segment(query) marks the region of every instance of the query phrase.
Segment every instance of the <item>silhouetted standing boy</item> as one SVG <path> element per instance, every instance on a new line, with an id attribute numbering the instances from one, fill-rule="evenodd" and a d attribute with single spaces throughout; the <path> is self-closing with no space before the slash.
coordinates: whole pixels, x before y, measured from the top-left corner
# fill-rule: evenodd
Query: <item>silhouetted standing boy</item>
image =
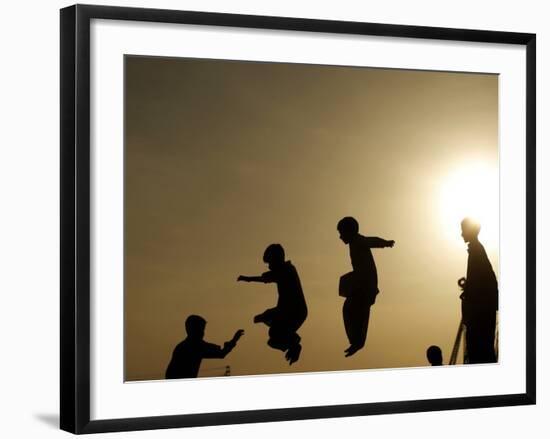
<path id="1" fill-rule="evenodd" d="M 494 347 L 496 322 L 496 315 L 498 308 L 498 286 L 496 277 L 483 245 L 479 242 L 478 237 L 480 230 L 480 224 L 470 218 L 466 218 L 461 223 L 462 237 L 468 245 L 468 256 L 466 280 L 464 286 L 464 292 L 462 296 L 462 311 L 463 321 L 466 327 L 466 346 L 468 353 L 468 363 L 491 363 L 496 362 L 496 355 Z"/>
<path id="2" fill-rule="evenodd" d="M 352 217 L 345 217 L 339 221 L 337 228 L 341 240 L 349 246 L 350 255 L 353 272 L 341 278 L 340 294 L 346 297 L 343 307 L 343 318 L 346 332 L 350 345 L 345 351 L 345 356 L 349 357 L 364 347 L 367 335 L 370 312 L 370 307 L 374 304 L 376 296 L 379 292 L 376 265 L 370 248 L 393 247 L 395 242 L 375 237 L 366 237 L 359 234 L 359 223 Z"/>
<path id="3" fill-rule="evenodd" d="M 175 347 L 172 357 L 165 374 L 166 379 L 187 378 L 194 378 L 198 376 L 200 365 L 203 358 L 224 358 L 228 353 L 232 351 L 238 341 L 244 333 L 243 329 L 238 330 L 230 341 L 224 343 L 223 348 L 215 344 L 210 343 L 203 341 L 205 330 L 206 320 L 198 315 L 190 315 L 186 320 L 185 324 L 187 337 Z"/>
<path id="4" fill-rule="evenodd" d="M 268 346 L 286 352 L 286 358 L 290 365 L 299 359 L 302 347 L 300 343 L 301 339 L 297 332 L 307 317 L 307 307 L 298 273 L 291 261 L 285 261 L 285 255 L 283 247 L 279 244 L 270 244 L 263 254 L 263 261 L 268 264 L 269 270 L 260 276 L 239 276 L 237 281 L 271 283 L 277 283 L 278 299 L 276 307 L 268 309 L 254 318 L 254 323 L 265 323 L 269 328 L 269 335 Z"/>

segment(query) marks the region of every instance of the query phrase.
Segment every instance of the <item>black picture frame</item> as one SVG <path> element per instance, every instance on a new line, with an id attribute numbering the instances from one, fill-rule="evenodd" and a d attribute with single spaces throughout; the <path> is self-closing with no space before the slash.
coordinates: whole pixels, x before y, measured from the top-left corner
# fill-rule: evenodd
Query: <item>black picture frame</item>
<path id="1" fill-rule="evenodd" d="M 77 5 L 60 10 L 61 56 L 60 64 L 61 182 L 61 277 L 60 300 L 61 314 L 60 427 L 75 434 L 276 421 L 459 409 L 536 404 L 535 304 L 536 206 L 535 180 L 536 38 L 535 34 L 351 22 L 275 17 L 101 6 Z M 215 413 L 188 414 L 120 419 L 90 420 L 90 141 L 90 23 L 91 19 L 122 20 L 152 22 L 332 33 L 521 45 L 526 47 L 526 189 L 526 359 L 525 393 L 503 395 L 308 407 Z"/>

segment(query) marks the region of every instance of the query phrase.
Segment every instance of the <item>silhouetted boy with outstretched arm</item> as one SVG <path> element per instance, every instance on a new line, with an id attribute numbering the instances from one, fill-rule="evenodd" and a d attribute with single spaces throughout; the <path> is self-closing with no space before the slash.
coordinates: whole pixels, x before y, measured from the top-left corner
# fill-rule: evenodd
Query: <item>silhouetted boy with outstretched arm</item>
<path id="1" fill-rule="evenodd" d="M 271 244 L 264 252 L 263 261 L 268 264 L 269 270 L 259 276 L 239 276 L 237 281 L 269 283 L 277 283 L 278 299 L 276 308 L 271 308 L 254 317 L 254 323 L 264 323 L 270 327 L 268 345 L 273 348 L 286 352 L 286 358 L 290 365 L 299 359 L 302 347 L 300 343 L 301 339 L 297 332 L 307 317 L 307 307 L 298 273 L 291 261 L 285 261 L 285 255 L 283 247 L 279 244 Z"/>
<path id="2" fill-rule="evenodd" d="M 341 240 L 349 246 L 350 255 L 353 272 L 342 277 L 341 281 L 340 294 L 346 297 L 343 307 L 343 317 L 346 332 L 350 345 L 345 351 L 345 356 L 349 357 L 364 347 L 367 335 L 370 312 L 370 307 L 374 304 L 376 296 L 379 292 L 376 265 L 370 248 L 378 248 L 393 247 L 395 242 L 375 237 L 367 237 L 359 234 L 359 223 L 352 217 L 345 217 L 339 221 L 337 228 Z M 345 288 L 341 287 L 345 282 Z M 347 280 L 343 282 L 346 276 Z"/>
<path id="3" fill-rule="evenodd" d="M 228 353 L 232 351 L 238 341 L 244 333 L 244 330 L 240 329 L 236 331 L 232 339 L 224 343 L 223 348 L 215 344 L 210 343 L 203 341 L 205 330 L 206 320 L 198 315 L 190 315 L 186 320 L 185 324 L 187 337 L 175 347 L 172 357 L 165 374 L 166 379 L 187 378 L 194 378 L 198 376 L 200 365 L 203 358 L 225 358 Z"/>

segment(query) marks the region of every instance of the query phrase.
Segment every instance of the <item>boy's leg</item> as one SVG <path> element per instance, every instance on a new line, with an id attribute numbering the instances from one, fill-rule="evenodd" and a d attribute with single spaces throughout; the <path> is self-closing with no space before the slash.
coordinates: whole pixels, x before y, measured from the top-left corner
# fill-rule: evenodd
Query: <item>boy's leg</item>
<path id="1" fill-rule="evenodd" d="M 484 320 L 471 322 L 466 328 L 466 343 L 468 354 L 469 364 L 485 363 L 493 363 L 497 361 L 494 347 L 494 343 L 496 320 L 496 312 L 495 317 L 489 316 Z"/>
<path id="2" fill-rule="evenodd" d="M 282 328 L 277 325 L 275 325 L 270 328 L 270 338 L 267 344 L 272 348 L 280 350 L 286 353 L 285 357 L 290 365 L 299 360 L 302 349 L 300 342 L 302 338 L 295 332 L 289 332 L 287 327 Z"/>
<path id="3" fill-rule="evenodd" d="M 302 347 L 299 341 L 300 340 L 298 340 L 290 345 L 289 349 L 288 349 L 285 357 L 289 362 L 290 365 L 297 361 L 298 361 L 299 358 L 301 353 Z M 299 339 L 299 335 L 298 338 Z"/>
<path id="4" fill-rule="evenodd" d="M 349 341 L 350 345 L 353 344 L 353 302 L 351 297 L 347 297 L 344 302 L 342 311 L 345 330 L 347 337 Z"/>
<path id="5" fill-rule="evenodd" d="M 345 326 L 346 334 L 351 345 L 359 345 L 362 339 L 362 335 L 365 331 L 365 303 L 360 296 L 357 295 L 346 298 L 343 309 L 344 324 Z"/>
<path id="6" fill-rule="evenodd" d="M 366 297 L 359 295 L 348 298 L 350 300 L 347 307 L 348 309 L 348 322 L 346 328 L 347 335 L 351 345 L 345 350 L 346 356 L 350 356 L 364 347 L 366 339 L 370 314 L 370 303 Z"/>
<path id="7" fill-rule="evenodd" d="M 368 331 L 369 320 L 370 316 L 370 305 L 366 305 L 362 304 L 360 310 L 361 312 L 358 318 L 358 331 L 356 343 L 355 343 L 357 347 L 362 347 L 365 345 Z"/>
<path id="8" fill-rule="evenodd" d="M 267 310 L 263 313 L 256 317 L 258 318 L 270 328 L 268 333 L 269 337 L 267 344 L 271 347 L 278 350 L 286 351 L 288 348 L 284 334 L 284 325 L 282 316 L 280 310 L 277 308 L 272 308 Z"/>
<path id="9" fill-rule="evenodd" d="M 479 335 L 476 327 L 472 324 L 468 324 L 466 327 L 466 343 L 468 359 L 469 364 L 473 364 L 482 363 L 481 359 L 479 343 Z"/>
<path id="10" fill-rule="evenodd" d="M 284 352 L 288 350 L 289 348 L 288 338 L 283 330 L 276 324 L 275 324 L 270 327 L 268 345 L 273 348 Z"/>
<path id="11" fill-rule="evenodd" d="M 269 332 L 270 340 L 269 338 L 268 344 L 272 347 L 284 351 L 288 350 L 291 347 L 300 343 L 301 337 L 296 333 L 296 329 L 300 326 L 301 322 L 297 322 L 285 316 L 282 313 L 278 312 L 274 314 L 271 326 Z"/>
<path id="12" fill-rule="evenodd" d="M 289 327 L 289 332 L 287 333 L 288 343 L 289 347 L 285 357 L 291 365 L 299 359 L 302 349 L 300 342 L 301 338 L 296 331 L 302 324 L 304 320 L 300 319 L 292 322 L 292 323 Z"/>
<path id="13" fill-rule="evenodd" d="M 254 323 L 263 323 L 267 325 L 268 326 L 272 326 L 273 321 L 277 313 L 277 309 L 275 308 L 270 308 L 272 309 L 268 309 L 262 313 L 257 315 L 253 318 Z"/>

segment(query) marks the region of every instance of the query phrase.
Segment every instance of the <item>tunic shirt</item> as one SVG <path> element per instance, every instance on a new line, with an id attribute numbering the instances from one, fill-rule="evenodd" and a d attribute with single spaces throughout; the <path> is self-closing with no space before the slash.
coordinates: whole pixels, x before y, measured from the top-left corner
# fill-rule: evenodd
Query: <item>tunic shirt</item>
<path id="1" fill-rule="evenodd" d="M 488 313 L 495 313 L 498 309 L 498 286 L 495 274 L 482 244 L 477 241 L 475 242 L 470 242 L 468 246 L 468 257 L 466 281 L 463 299 L 463 316 L 466 321 L 474 322 L 479 319 L 483 319 Z"/>
<path id="2" fill-rule="evenodd" d="M 376 237 L 366 237 L 358 234 L 349 244 L 350 257 L 354 275 L 357 275 L 357 282 L 361 284 L 360 291 L 361 294 L 374 295 L 378 294 L 378 282 L 377 271 L 371 248 L 381 248 L 387 246 L 387 241 Z"/>
<path id="3" fill-rule="evenodd" d="M 283 312 L 298 317 L 305 317 L 307 314 L 307 307 L 299 276 L 297 270 L 290 261 L 286 261 L 282 266 L 270 271 L 263 273 L 261 277 L 264 283 L 276 283 L 278 292 L 277 308 Z"/>

